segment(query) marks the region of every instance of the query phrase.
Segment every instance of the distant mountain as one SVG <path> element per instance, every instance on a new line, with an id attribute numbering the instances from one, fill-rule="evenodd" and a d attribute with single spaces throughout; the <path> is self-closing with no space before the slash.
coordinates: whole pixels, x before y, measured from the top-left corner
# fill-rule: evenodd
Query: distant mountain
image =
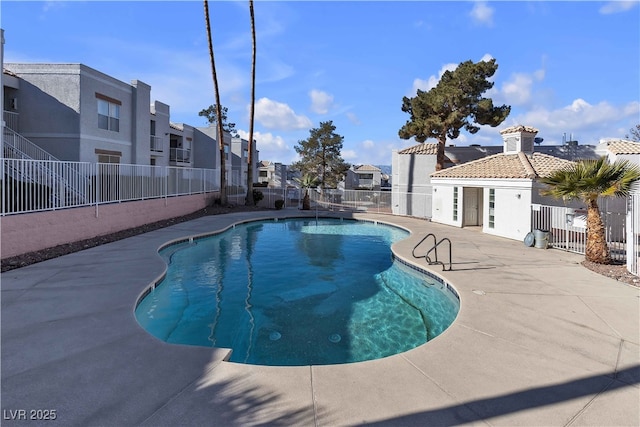
<path id="1" fill-rule="evenodd" d="M 375 165 L 376 167 L 380 169 L 383 174 L 386 174 L 390 176 L 392 172 L 392 166 L 390 165 Z"/>

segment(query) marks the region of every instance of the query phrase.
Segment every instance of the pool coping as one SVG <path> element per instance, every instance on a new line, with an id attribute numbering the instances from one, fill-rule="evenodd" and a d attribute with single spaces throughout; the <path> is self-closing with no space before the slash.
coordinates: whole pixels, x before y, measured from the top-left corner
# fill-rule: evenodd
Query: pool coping
<path id="1" fill-rule="evenodd" d="M 455 286 L 461 297 L 461 309 L 453 325 L 431 342 L 407 352 L 381 359 L 350 364 L 300 367 L 263 367 L 224 362 L 225 351 L 167 344 L 149 336 L 136 322 L 131 309 L 141 292 L 167 266 L 157 253 L 161 244 L 180 237 L 226 227 L 237 221 L 301 215 L 298 211 L 269 213 L 245 213 L 206 217 L 11 271 L 2 274 L 2 393 L 3 425 L 23 424 L 14 416 L 38 409 L 56 410 L 57 420 L 66 425 L 160 425 L 201 424 L 242 425 L 272 424 L 293 425 L 425 425 L 489 424 L 494 425 L 635 425 L 640 415 L 640 339 L 639 290 L 596 274 L 580 266 L 581 256 L 554 250 L 527 248 L 521 243 L 413 218 L 367 213 L 331 213 L 381 221 L 409 228 L 412 236 L 393 245 L 393 251 L 407 260 L 419 236 L 430 231 L 453 239 L 454 270 L 436 273 Z"/>

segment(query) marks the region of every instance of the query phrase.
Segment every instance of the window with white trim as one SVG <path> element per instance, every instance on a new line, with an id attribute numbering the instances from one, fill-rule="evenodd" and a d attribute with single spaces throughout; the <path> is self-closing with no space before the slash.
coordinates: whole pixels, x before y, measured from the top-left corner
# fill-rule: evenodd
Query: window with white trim
<path id="1" fill-rule="evenodd" d="M 120 106 L 119 104 L 100 98 L 97 99 L 98 105 L 98 128 L 115 132 L 119 132 Z"/>
<path id="2" fill-rule="evenodd" d="M 454 187 L 453 190 L 453 221 L 457 221 L 458 219 L 458 187 Z"/>
<path id="3" fill-rule="evenodd" d="M 489 222 L 488 227 L 491 228 L 495 228 L 495 189 L 489 189 Z"/>

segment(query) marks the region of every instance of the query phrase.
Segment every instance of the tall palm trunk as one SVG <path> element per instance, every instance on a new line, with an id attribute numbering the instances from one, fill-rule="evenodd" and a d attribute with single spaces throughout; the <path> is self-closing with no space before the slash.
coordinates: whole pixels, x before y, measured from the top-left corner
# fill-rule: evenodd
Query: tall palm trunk
<path id="1" fill-rule="evenodd" d="M 588 230 L 586 242 L 585 255 L 586 260 L 589 261 L 601 264 L 610 264 L 612 260 L 611 261 L 610 251 L 607 243 L 605 229 L 597 202 L 597 200 L 588 200 L 587 213 L 587 230 Z"/>
<path id="2" fill-rule="evenodd" d="M 226 162 L 222 114 L 219 89 L 216 70 L 209 16 L 208 0 L 204 0 L 204 9 L 207 35 L 211 66 L 216 102 L 217 130 L 217 136 L 220 154 L 220 201 L 222 205 L 227 205 L 227 193 L 226 188 L 227 184 L 226 175 Z"/>
<path id="3" fill-rule="evenodd" d="M 256 61 L 256 37 L 254 13 L 253 0 L 249 0 L 251 22 L 252 38 L 252 72 L 251 76 L 252 80 L 251 93 L 249 136 L 249 143 L 247 163 L 248 168 L 247 173 L 247 194 L 245 200 L 245 205 L 250 206 L 254 205 L 253 192 L 253 162 L 254 164 L 253 154 L 254 150 L 253 145 L 254 119 L 255 89 Z"/>

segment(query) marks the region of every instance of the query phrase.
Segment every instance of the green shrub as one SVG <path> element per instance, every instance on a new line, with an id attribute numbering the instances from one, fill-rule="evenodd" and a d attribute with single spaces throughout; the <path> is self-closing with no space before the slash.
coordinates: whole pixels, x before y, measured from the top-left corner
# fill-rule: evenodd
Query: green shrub
<path id="1" fill-rule="evenodd" d="M 262 191 L 254 189 L 253 192 L 253 200 L 255 205 L 257 205 L 264 197 Z"/>
<path id="2" fill-rule="evenodd" d="M 281 199 L 277 199 L 279 200 L 275 200 L 275 206 L 276 210 L 279 210 L 283 208 L 285 201 Z"/>

